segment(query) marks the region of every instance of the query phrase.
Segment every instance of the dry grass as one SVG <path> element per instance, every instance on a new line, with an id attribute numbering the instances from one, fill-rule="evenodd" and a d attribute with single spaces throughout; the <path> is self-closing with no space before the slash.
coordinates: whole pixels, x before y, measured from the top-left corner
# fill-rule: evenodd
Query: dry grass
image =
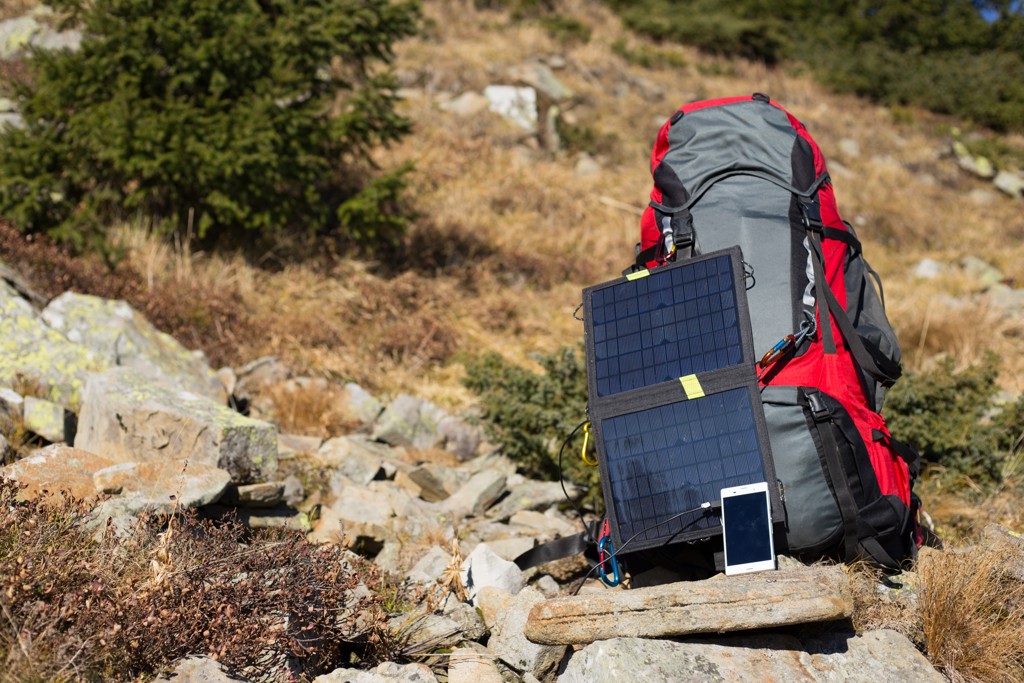
<path id="1" fill-rule="evenodd" d="M 25 15 L 41 3 L 37 0 L 4 0 L 3 4 L 0 4 L 0 21 Z"/>
<path id="2" fill-rule="evenodd" d="M 274 418 L 280 432 L 316 436 L 327 439 L 351 432 L 361 424 L 345 410 L 343 401 L 345 394 L 344 390 L 334 385 L 323 386 L 316 382 L 302 383 L 291 382 L 273 386 L 267 390 L 266 397 L 272 405 Z"/>
<path id="3" fill-rule="evenodd" d="M 1015 682 L 1024 679 L 1024 580 L 1009 573 L 1009 568 L 1015 566 L 1018 573 L 1024 564 L 1024 553 L 997 546 L 953 551 L 924 553 L 918 563 L 920 611 L 927 653 L 932 662 L 953 681 Z"/>
<path id="4" fill-rule="evenodd" d="M 915 603 L 916 586 L 911 574 L 904 574 L 897 578 L 906 583 L 896 583 L 877 568 L 867 563 L 858 562 L 852 565 L 842 565 L 849 579 L 854 601 L 853 624 L 858 632 L 882 629 L 892 629 L 906 636 L 919 647 L 923 646 L 924 636 L 919 612 Z"/>

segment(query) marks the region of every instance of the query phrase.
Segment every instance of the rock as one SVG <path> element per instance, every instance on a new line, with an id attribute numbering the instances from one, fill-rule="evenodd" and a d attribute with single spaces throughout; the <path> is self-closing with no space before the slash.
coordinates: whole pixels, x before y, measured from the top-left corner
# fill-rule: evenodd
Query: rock
<path id="1" fill-rule="evenodd" d="M 915 266 L 913 272 L 915 277 L 928 280 L 934 279 L 943 273 L 944 269 L 943 265 L 933 259 L 925 258 L 918 262 Z"/>
<path id="2" fill-rule="evenodd" d="M 522 571 L 513 563 L 498 556 L 487 544 L 480 543 L 476 547 L 463 562 L 461 574 L 462 583 L 466 588 L 470 602 L 475 605 L 477 595 L 483 587 L 495 587 L 513 595 L 517 594 L 525 585 L 525 581 Z"/>
<path id="3" fill-rule="evenodd" d="M 602 172 L 602 166 L 590 155 L 584 152 L 580 154 L 574 166 L 574 176 L 578 178 L 586 178 L 596 176 Z"/>
<path id="4" fill-rule="evenodd" d="M 482 471 L 474 476 L 464 485 L 441 504 L 443 509 L 457 517 L 465 517 L 471 515 L 480 516 L 499 499 L 506 489 L 506 476 L 496 471 Z"/>
<path id="5" fill-rule="evenodd" d="M 535 539 L 530 537 L 513 537 L 504 538 L 492 538 L 487 541 L 487 545 L 491 548 L 494 553 L 503 559 L 513 561 L 516 557 L 533 548 L 536 544 Z"/>
<path id="6" fill-rule="evenodd" d="M 365 425 L 372 424 L 380 415 L 383 410 L 383 405 L 361 386 L 355 383 L 346 383 L 345 388 L 347 403 L 347 412 Z"/>
<path id="7" fill-rule="evenodd" d="M 450 554 L 438 546 L 430 546 L 426 552 L 416 563 L 408 573 L 408 579 L 424 584 L 432 584 L 443 576 L 452 559 Z"/>
<path id="8" fill-rule="evenodd" d="M 990 206 L 998 200 L 998 195 L 990 190 L 982 188 L 973 188 L 968 193 L 968 198 L 975 204 L 979 206 Z"/>
<path id="9" fill-rule="evenodd" d="M 447 447 L 450 441 L 453 450 L 459 447 L 458 440 L 464 438 L 459 430 L 459 421 L 434 404 L 403 393 L 397 397 L 383 412 L 377 420 L 371 438 L 395 446 L 402 446 L 422 450 L 438 447 Z"/>
<path id="10" fill-rule="evenodd" d="M 511 602 L 513 596 L 509 592 L 493 586 L 485 586 L 479 589 L 475 601 L 485 625 L 489 629 L 495 626 L 503 612 Z"/>
<path id="11" fill-rule="evenodd" d="M 25 127 L 25 122 L 23 117 L 19 114 L 15 112 L 5 112 L 0 114 L 0 131 L 3 131 L 5 127 L 10 127 L 16 129 L 21 129 Z"/>
<path id="12" fill-rule="evenodd" d="M 450 654 L 448 669 L 448 683 L 503 683 L 504 680 L 494 661 L 495 656 L 488 656 L 470 648 L 457 648 Z"/>
<path id="13" fill-rule="evenodd" d="M 449 494 L 442 481 L 435 473 L 437 466 L 426 464 L 409 471 L 406 476 L 417 486 L 419 497 L 428 502 L 439 502 L 448 498 Z"/>
<path id="14" fill-rule="evenodd" d="M 957 159 L 957 163 L 959 167 L 971 174 L 984 179 L 992 179 L 996 174 L 995 168 L 990 160 L 982 156 L 973 156 L 967 150 L 965 146 L 961 148 L 954 148 L 958 152 Z"/>
<path id="15" fill-rule="evenodd" d="M 547 65 L 540 63 L 532 63 L 509 68 L 509 77 L 520 84 L 531 88 L 541 97 L 556 103 L 572 98 L 574 92 L 558 79 L 553 72 Z"/>
<path id="16" fill-rule="evenodd" d="M 998 524 L 990 524 L 985 527 L 982 534 L 983 540 L 993 548 L 1006 552 L 1009 556 L 1004 565 L 1006 572 L 1020 581 L 1024 581 L 1024 536 Z"/>
<path id="17" fill-rule="evenodd" d="M 47 398 L 71 409 L 76 408 L 89 373 L 105 369 L 104 364 L 86 347 L 72 342 L 63 335 L 47 326 L 27 301 L 5 282 L 0 280 L 0 383 L 11 386 L 19 374 L 38 381 L 47 392 Z"/>
<path id="18" fill-rule="evenodd" d="M 222 385 L 225 391 L 229 397 L 234 395 L 236 384 L 237 386 L 237 376 L 232 368 L 228 367 L 223 367 L 215 371 L 215 376 Z"/>
<path id="19" fill-rule="evenodd" d="M 544 574 L 537 578 L 533 584 L 533 586 L 548 598 L 555 597 L 561 593 L 561 588 L 556 580 L 550 575 Z"/>
<path id="20" fill-rule="evenodd" d="M 488 629 L 479 611 L 470 605 L 453 599 L 446 606 L 444 614 L 458 624 L 462 631 L 462 636 L 465 641 L 478 641 L 484 638 L 488 633 Z"/>
<path id="21" fill-rule="evenodd" d="M 39 33 L 32 42 L 32 46 L 45 50 L 61 50 L 76 51 L 80 48 L 82 40 L 82 32 L 75 30 L 55 32 L 46 31 Z"/>
<path id="22" fill-rule="evenodd" d="M 509 520 L 509 524 L 524 527 L 528 530 L 538 532 L 540 536 L 547 539 L 574 535 L 582 529 L 559 517 L 534 511 L 519 511 Z"/>
<path id="23" fill-rule="evenodd" d="M 697 640 L 681 642 L 620 638 L 596 642 L 574 654 L 559 679 L 559 683 L 609 683 L 634 679 L 636 672 L 643 671 L 646 681 L 730 681 L 756 683 L 763 681 L 785 681 L 789 683 L 820 682 L 902 683 L 906 681 L 939 683 L 945 680 L 905 637 L 892 630 L 866 632 L 859 636 L 844 634 L 801 642 L 793 636 L 769 634 L 718 639 L 714 642 Z"/>
<path id="24" fill-rule="evenodd" d="M 992 304 L 996 307 L 1003 310 L 1007 315 L 1024 317 L 1024 289 L 1014 289 L 1002 284 L 997 284 L 990 288 L 987 293 L 987 297 Z"/>
<path id="25" fill-rule="evenodd" d="M 457 97 L 441 104 L 440 106 L 442 110 L 450 112 L 462 118 L 469 118 L 477 116 L 483 112 L 488 110 L 489 104 L 488 98 L 476 92 L 469 91 L 463 93 Z"/>
<path id="26" fill-rule="evenodd" d="M 446 451 L 453 454 L 460 462 L 468 460 L 476 455 L 482 440 L 482 435 L 479 428 L 467 425 L 462 419 L 447 414 L 438 421 L 437 432 L 440 442 Z"/>
<path id="27" fill-rule="evenodd" d="M 993 184 L 997 189 L 1013 198 L 1021 198 L 1024 194 L 1024 179 L 1021 175 L 1007 171 L 1000 171 L 995 177 Z"/>
<path id="28" fill-rule="evenodd" d="M 0 472 L 29 486 L 21 494 L 26 497 L 35 497 L 45 490 L 53 494 L 66 489 L 73 497 L 85 499 L 95 497 L 98 493 L 93 481 L 93 474 L 116 463 L 110 458 L 80 449 L 61 444 L 54 444 L 45 448 L 34 451 L 27 456 L 6 467 L 0 468 Z"/>
<path id="29" fill-rule="evenodd" d="M 350 543 L 357 543 L 361 537 L 381 545 L 391 535 L 390 524 L 396 513 L 393 503 L 386 497 L 365 488 L 348 484 L 339 483 L 333 503 L 321 510 L 321 519 L 312 536 L 314 540 L 325 542 L 339 542 L 344 535 Z"/>
<path id="30" fill-rule="evenodd" d="M 671 637 L 699 633 L 718 633 L 844 619 L 852 615 L 853 599 L 847 578 L 839 567 L 810 567 L 802 570 L 777 571 L 663 585 L 624 591 L 606 591 L 591 595 L 556 598 L 539 605 L 531 614 L 525 633 L 532 641 L 547 644 L 583 644 L 605 639 L 628 637 Z"/>
<path id="31" fill-rule="evenodd" d="M 200 507 L 216 502 L 220 498 L 230 481 L 230 475 L 225 471 L 204 463 L 177 459 L 162 461 L 119 463 L 97 471 L 93 475 L 93 481 L 96 489 L 105 493 L 118 495 L 123 499 L 122 506 L 132 514 L 148 511 L 171 512 L 174 508 L 185 509 Z"/>
<path id="32" fill-rule="evenodd" d="M 278 446 L 278 452 L 280 456 L 289 455 L 293 455 L 296 453 L 316 453 L 320 448 L 323 442 L 320 437 L 288 434 L 278 434 L 277 440 Z"/>
<path id="33" fill-rule="evenodd" d="M 236 378 L 234 396 L 248 406 L 251 416 L 258 417 L 272 414 L 273 406 L 269 399 L 262 396 L 271 387 L 287 380 L 290 376 L 289 369 L 274 356 L 266 356 L 255 360 L 235 370 Z"/>
<path id="34" fill-rule="evenodd" d="M 429 613 L 420 615 L 409 621 L 404 616 L 392 621 L 392 629 L 401 633 L 404 639 L 408 642 L 410 647 L 430 649 L 439 647 L 444 648 L 450 648 L 457 645 L 465 639 L 462 634 L 462 628 L 460 624 L 447 616 Z"/>
<path id="35" fill-rule="evenodd" d="M 223 504 L 251 508 L 271 508 L 283 503 L 285 486 L 284 482 L 267 482 L 254 484 L 228 487 L 222 499 Z"/>
<path id="36" fill-rule="evenodd" d="M 485 87 L 483 94 L 487 98 L 489 111 L 496 113 L 523 129 L 532 132 L 537 132 L 537 93 L 533 87 L 520 87 L 505 85 L 490 85 Z"/>
<path id="37" fill-rule="evenodd" d="M 155 683 L 236 683 L 247 680 L 227 673 L 219 662 L 204 656 L 189 656 L 179 661 L 174 667 L 170 674 L 155 679 Z"/>
<path id="38" fill-rule="evenodd" d="M 861 155 L 861 150 L 858 142 L 851 138 L 842 138 L 838 144 L 838 150 L 842 158 L 846 160 L 855 159 Z"/>
<path id="39" fill-rule="evenodd" d="M 297 476 L 293 475 L 289 475 L 283 482 L 283 499 L 286 504 L 293 507 L 297 506 L 305 500 L 306 496 L 305 486 Z"/>
<path id="40" fill-rule="evenodd" d="M 162 461 L 172 456 L 221 468 L 229 472 L 234 483 L 245 483 L 265 479 L 276 470 L 277 452 L 277 433 L 271 424 L 245 417 L 208 398 L 158 385 L 132 368 L 121 367 L 91 376 L 85 390 L 75 443 L 79 447 L 102 454 L 120 462 Z"/>
<path id="41" fill-rule="evenodd" d="M 382 460 L 380 454 L 369 448 L 364 447 L 360 442 L 350 437 L 342 436 L 327 440 L 323 443 L 317 452 L 317 460 L 352 482 L 364 486 L 375 479 L 382 470 Z"/>
<path id="42" fill-rule="evenodd" d="M 348 669 L 339 669 L 327 674 L 319 676 L 313 679 L 313 683 L 437 683 L 437 679 L 426 665 L 417 663 L 402 665 L 391 662 L 386 662 L 369 671 L 364 671 Z"/>
<path id="43" fill-rule="evenodd" d="M 51 443 L 62 442 L 66 440 L 65 423 L 65 410 L 63 406 L 43 399 L 28 396 L 24 398 L 23 419 L 25 427 L 30 431 L 42 437 Z"/>
<path id="44" fill-rule="evenodd" d="M 1002 282 L 1005 276 L 999 269 L 980 258 L 969 254 L 961 259 L 960 264 L 965 274 L 977 280 L 981 286 L 987 288 Z"/>
<path id="45" fill-rule="evenodd" d="M 7 60 L 28 47 L 33 39 L 43 28 L 35 18 L 24 16 L 0 22 L 0 60 Z"/>
<path id="46" fill-rule="evenodd" d="M 41 313 L 41 320 L 73 342 L 85 346 L 107 367 L 122 366 L 134 368 L 143 375 L 187 391 L 208 397 L 225 404 L 228 396 L 224 386 L 212 369 L 169 335 L 159 331 L 125 301 L 103 299 L 99 297 L 71 292 L 65 292 L 51 301 Z"/>
<path id="47" fill-rule="evenodd" d="M 0 461 L 7 461 L 8 457 L 12 457 L 10 444 L 7 438 L 2 434 L 0 434 Z"/>
<path id="48" fill-rule="evenodd" d="M 486 513 L 488 518 L 500 521 L 507 521 L 517 512 L 525 510 L 545 510 L 551 507 L 566 502 L 566 497 L 560 483 L 525 480 L 515 484 L 510 477 L 510 493 Z M 565 482 L 566 491 L 573 500 L 579 495 L 581 489 L 569 482 Z"/>
<path id="49" fill-rule="evenodd" d="M 5 417 L 9 420 L 14 421 L 19 421 L 23 420 L 24 412 L 24 398 L 14 390 L 7 387 L 0 387 L 0 416 Z"/>
<path id="50" fill-rule="evenodd" d="M 543 680 L 553 673 L 564 656 L 566 649 L 564 645 L 538 644 L 527 639 L 524 634 L 524 628 L 531 610 L 544 602 L 545 598 L 540 592 L 531 587 L 527 587 L 511 598 L 505 609 L 500 612 L 495 624 L 491 628 L 491 634 L 487 644 L 504 662 L 517 671 L 523 671 Z M 634 674 L 643 668 L 634 669 Z M 636 680 L 627 677 L 622 680 Z"/>

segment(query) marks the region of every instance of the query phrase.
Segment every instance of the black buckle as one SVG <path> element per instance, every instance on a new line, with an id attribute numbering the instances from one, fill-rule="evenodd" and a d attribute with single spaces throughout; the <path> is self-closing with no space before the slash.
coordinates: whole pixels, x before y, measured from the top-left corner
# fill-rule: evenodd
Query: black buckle
<path id="1" fill-rule="evenodd" d="M 804 394 L 807 400 L 812 417 L 817 422 L 826 422 L 831 420 L 831 410 L 825 402 L 820 393 L 816 391 L 811 391 Z"/>
<path id="2" fill-rule="evenodd" d="M 811 199 L 809 200 L 801 200 L 799 203 L 803 224 L 806 230 L 823 234 L 824 232 L 824 225 L 821 216 L 820 207 L 816 200 Z"/>

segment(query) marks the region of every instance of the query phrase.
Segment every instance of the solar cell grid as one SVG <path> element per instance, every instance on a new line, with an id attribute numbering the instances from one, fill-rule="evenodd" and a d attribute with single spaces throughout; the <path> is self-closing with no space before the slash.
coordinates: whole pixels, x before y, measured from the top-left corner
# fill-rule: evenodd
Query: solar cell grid
<path id="1" fill-rule="evenodd" d="M 685 400 L 604 419 L 602 423 L 603 441 L 607 465 L 611 473 L 611 496 L 621 540 L 625 540 L 640 532 L 631 545 L 635 549 L 671 541 L 674 535 L 718 527 L 717 518 L 697 513 L 670 523 L 663 521 L 707 501 L 717 500 L 721 488 L 765 480 L 762 456 L 753 419 L 751 398 L 746 386 L 691 400 Z"/>
<path id="2" fill-rule="evenodd" d="M 685 375 L 706 372 L 741 363 L 743 357 L 735 288 L 728 254 L 653 272 L 649 276 L 594 290 L 591 296 L 591 312 L 596 394 L 606 396 L 676 379 Z"/>

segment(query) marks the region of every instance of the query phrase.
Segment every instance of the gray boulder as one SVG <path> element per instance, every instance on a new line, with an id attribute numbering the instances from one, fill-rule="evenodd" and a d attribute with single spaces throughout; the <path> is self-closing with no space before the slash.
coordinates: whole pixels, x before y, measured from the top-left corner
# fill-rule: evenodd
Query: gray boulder
<path id="1" fill-rule="evenodd" d="M 1021 198 L 1024 194 L 1024 179 L 1021 175 L 1004 170 L 999 172 L 995 177 L 993 182 L 996 188 L 1008 195 L 1014 198 Z"/>
<path id="2" fill-rule="evenodd" d="M 527 587 L 514 596 L 500 612 L 491 632 L 487 645 L 509 666 L 517 671 L 528 673 L 541 680 L 545 680 L 554 672 L 566 651 L 566 646 L 538 644 L 527 639 L 524 634 L 524 627 L 532 608 L 545 600 L 543 594 L 531 587 Z M 627 676 L 621 680 L 636 680 Z M 633 674 L 644 669 L 635 669 Z"/>
<path id="3" fill-rule="evenodd" d="M 52 443 L 66 441 L 65 418 L 65 411 L 64 407 L 56 403 L 42 399 L 29 396 L 24 398 L 23 415 L 24 425 L 28 430 L 42 437 Z"/>
<path id="4" fill-rule="evenodd" d="M 66 407 L 74 409 L 80 403 L 82 391 L 90 373 L 105 369 L 105 364 L 83 345 L 72 342 L 59 332 L 47 326 L 29 303 L 4 281 L 0 281 L 0 384 L 11 386 L 20 374 L 36 380 L 46 389 L 48 398 Z"/>
<path id="5" fill-rule="evenodd" d="M 573 655 L 564 672 L 558 679 L 559 683 L 610 683 L 635 679 L 636 673 L 642 671 L 644 680 L 650 683 L 673 683 L 677 681 L 758 683 L 769 680 L 791 683 L 903 683 L 907 681 L 941 683 L 945 680 L 907 638 L 894 631 L 871 631 L 861 635 L 839 634 L 801 642 L 796 637 L 774 634 L 681 642 L 624 638 L 595 642 Z"/>
<path id="6" fill-rule="evenodd" d="M 417 663 L 402 665 L 391 662 L 386 662 L 369 671 L 364 671 L 348 669 L 340 669 L 313 679 L 313 683 L 437 683 L 437 678 L 426 665 Z"/>
<path id="7" fill-rule="evenodd" d="M 475 454 L 481 440 L 479 429 L 467 425 L 461 420 L 448 414 L 435 404 L 403 393 L 395 398 L 377 419 L 371 437 L 393 446 L 402 446 L 419 450 L 442 448 L 451 452 L 460 460 L 467 460 Z"/>
<path id="8" fill-rule="evenodd" d="M 121 367 L 91 376 L 86 386 L 75 442 L 77 447 L 104 455 L 120 462 L 164 461 L 174 457 L 221 468 L 230 473 L 233 483 L 245 483 L 267 479 L 277 468 L 277 437 L 273 425 L 246 417 L 208 398 L 170 387 L 157 384 L 134 369 Z"/>
<path id="9" fill-rule="evenodd" d="M 145 375 L 185 390 L 225 403 L 228 396 L 224 385 L 205 361 L 184 347 L 171 336 L 159 331 L 125 301 L 104 299 L 99 297 L 71 292 L 65 292 L 51 301 L 41 313 L 41 320 L 73 342 L 86 346 L 105 366 L 124 366 L 134 368 Z"/>
<path id="10" fill-rule="evenodd" d="M 230 475 L 225 471 L 207 464 L 178 459 L 161 461 L 120 463 L 97 471 L 93 474 L 93 482 L 96 489 L 104 493 L 120 496 L 119 507 L 134 515 L 144 511 L 155 511 L 170 512 L 174 509 L 185 509 L 199 507 L 216 502 L 224 492 L 230 482 Z"/>

